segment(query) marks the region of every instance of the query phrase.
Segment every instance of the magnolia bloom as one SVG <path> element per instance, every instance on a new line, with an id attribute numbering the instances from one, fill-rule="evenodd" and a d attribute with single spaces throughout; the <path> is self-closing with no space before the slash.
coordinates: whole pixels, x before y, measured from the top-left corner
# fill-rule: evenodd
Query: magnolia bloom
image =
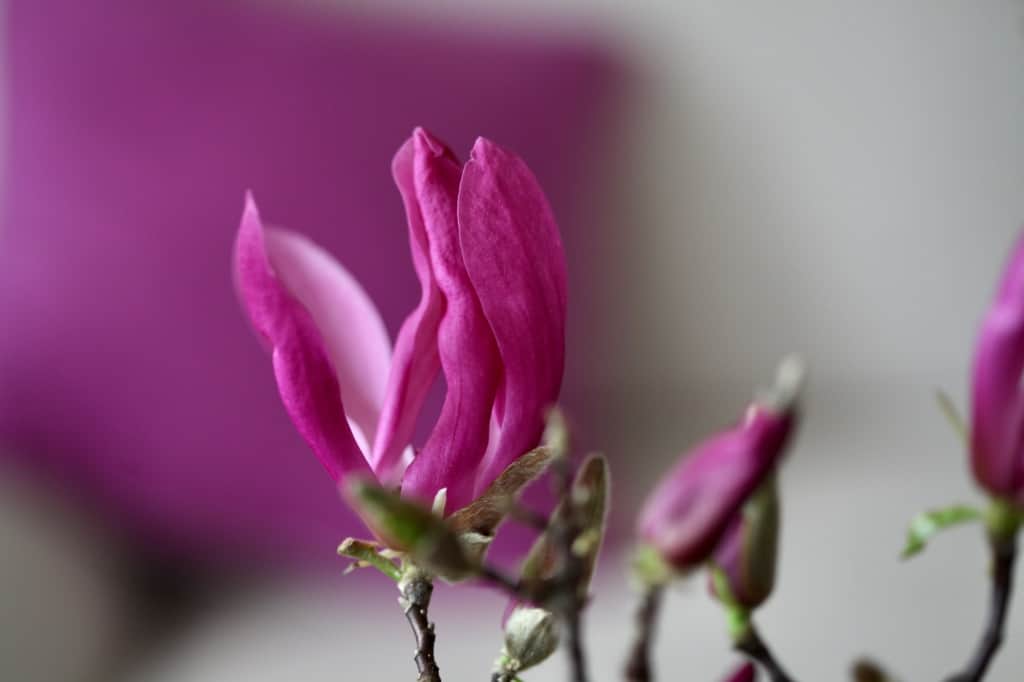
<path id="1" fill-rule="evenodd" d="M 1021 384 L 1024 373 L 1024 235 L 1017 243 L 1007 265 L 994 300 L 982 323 L 976 345 L 972 381 L 972 414 L 970 440 L 971 462 L 975 478 L 989 493 L 1024 507 L 1024 389 Z"/>
<path id="2" fill-rule="evenodd" d="M 379 314 L 362 287 L 331 256 L 297 233 L 264 227 L 252 197 L 248 196 L 235 247 L 235 282 L 251 322 L 272 350 L 274 371 L 282 401 L 296 427 L 337 483 L 350 475 L 401 487 L 402 495 L 429 502 L 445 488 L 448 509 L 459 509 L 473 500 L 513 461 L 536 445 L 542 433 L 545 410 L 556 401 L 563 373 L 567 270 L 554 216 L 534 176 L 519 158 L 481 137 L 474 146 L 468 162 L 462 166 L 447 146 L 419 128 L 395 155 L 391 168 L 407 214 L 412 260 L 422 289 L 419 303 L 402 325 L 393 348 Z M 423 402 L 440 371 L 448 388 L 438 419 L 422 448 L 413 455 L 410 442 Z"/>
<path id="3" fill-rule="evenodd" d="M 762 604 L 770 595 L 775 583 L 776 563 L 779 529 L 779 504 L 776 477 L 771 475 L 743 506 L 730 523 L 712 558 L 712 562 L 719 570 L 730 600 L 747 610 L 753 610 Z M 710 580 L 712 594 L 723 600 L 727 595 L 720 595 L 714 574 Z"/>
<path id="4" fill-rule="evenodd" d="M 772 474 L 783 454 L 797 417 L 796 401 L 803 378 L 803 367 L 799 360 L 791 357 L 781 364 L 775 390 L 753 402 L 739 425 L 710 438 L 682 457 L 676 467 L 665 477 L 648 498 L 640 514 L 637 532 L 642 540 L 654 548 L 666 563 L 680 572 L 695 568 L 710 558 L 731 523 L 745 502 L 766 478 Z"/>

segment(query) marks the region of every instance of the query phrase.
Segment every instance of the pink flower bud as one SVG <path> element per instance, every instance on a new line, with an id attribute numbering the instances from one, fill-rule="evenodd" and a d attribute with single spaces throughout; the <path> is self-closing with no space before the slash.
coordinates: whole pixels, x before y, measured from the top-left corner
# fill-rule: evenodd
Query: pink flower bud
<path id="1" fill-rule="evenodd" d="M 769 597 L 774 586 L 779 528 L 779 502 L 775 477 L 770 477 L 745 504 L 730 524 L 712 559 L 716 567 L 720 569 L 728 594 L 719 594 L 714 577 L 710 581 L 712 594 L 722 600 L 731 600 L 748 610 L 758 607 Z"/>
<path id="2" fill-rule="evenodd" d="M 972 380 L 972 414 L 970 444 L 972 470 L 978 483 L 993 495 L 1024 505 L 1024 406 L 1024 390 L 1020 384 L 1024 367 L 1024 236 L 1017 243 L 1011 255 L 996 295 L 982 323 L 976 344 Z"/>
<path id="3" fill-rule="evenodd" d="M 795 403 L 803 377 L 803 365 L 794 358 L 783 363 L 775 389 L 751 405 L 740 425 L 709 438 L 685 456 L 655 489 L 646 502 L 640 516 L 638 532 L 642 540 L 655 548 L 663 560 L 677 570 L 682 571 L 698 566 L 708 559 L 722 540 L 727 528 L 749 497 L 774 470 L 782 455 L 796 419 Z"/>

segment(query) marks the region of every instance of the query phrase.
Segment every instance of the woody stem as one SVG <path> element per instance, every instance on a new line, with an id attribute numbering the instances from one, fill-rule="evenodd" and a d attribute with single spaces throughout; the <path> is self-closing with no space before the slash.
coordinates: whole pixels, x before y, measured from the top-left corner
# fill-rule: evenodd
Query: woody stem
<path id="1" fill-rule="evenodd" d="M 404 581 L 400 587 L 402 595 L 399 602 L 412 629 L 416 642 L 414 659 L 418 673 L 417 682 L 441 682 L 440 672 L 434 655 L 435 635 L 434 624 L 429 621 L 428 612 L 433 586 L 429 577 L 421 574 L 417 574 Z"/>
<path id="2" fill-rule="evenodd" d="M 969 663 L 962 672 L 949 678 L 947 682 L 978 682 L 982 680 L 1003 641 L 1005 625 L 1013 584 L 1013 574 L 1016 557 L 1017 542 L 1015 533 L 1006 538 L 992 541 L 992 572 L 990 604 L 986 628 Z"/>
<path id="3" fill-rule="evenodd" d="M 774 682 L 794 682 L 781 666 L 765 643 L 760 637 L 754 626 L 751 622 L 744 634 L 735 644 L 736 649 L 744 653 L 750 658 L 761 665 L 768 672 L 770 679 Z"/>
<path id="4" fill-rule="evenodd" d="M 630 682 L 649 682 L 652 678 L 650 663 L 650 653 L 655 631 L 655 625 L 663 594 L 663 586 L 652 586 L 646 588 L 635 616 L 636 628 L 630 655 L 625 670 L 626 679 Z"/>

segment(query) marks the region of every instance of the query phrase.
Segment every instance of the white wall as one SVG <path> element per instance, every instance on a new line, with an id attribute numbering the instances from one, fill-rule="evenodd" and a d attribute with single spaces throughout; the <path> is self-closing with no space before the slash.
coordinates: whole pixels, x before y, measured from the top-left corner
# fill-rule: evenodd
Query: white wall
<path id="1" fill-rule="evenodd" d="M 637 97 L 629 106 L 630 159 L 622 170 L 617 227 L 625 248 L 622 297 L 614 303 L 626 316 L 607 380 L 630 384 L 728 381 L 745 384 L 765 374 L 779 354 L 793 347 L 807 353 L 819 379 L 857 382 L 879 378 L 962 384 L 976 324 L 1008 245 L 1024 218 L 1024 4 L 1018 0 L 928 0 L 891 2 L 787 0 L 771 2 L 673 0 L 618 2 L 611 0 L 440 0 L 423 7 L 390 0 L 385 10 L 450 22 L 541 24 L 553 31 L 590 30 L 617 45 L 639 75 Z M 346 3 L 381 12 L 381 2 Z"/>

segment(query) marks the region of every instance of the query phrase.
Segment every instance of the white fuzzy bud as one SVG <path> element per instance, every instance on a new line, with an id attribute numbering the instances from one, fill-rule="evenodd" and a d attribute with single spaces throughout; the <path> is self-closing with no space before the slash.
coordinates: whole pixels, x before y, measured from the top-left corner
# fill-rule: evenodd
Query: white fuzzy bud
<path id="1" fill-rule="evenodd" d="M 555 620 L 552 613 L 540 608 L 520 606 L 515 608 L 509 617 L 505 629 L 505 643 L 498 664 L 501 672 L 514 674 L 535 666 L 547 659 L 557 649 L 559 638 Z"/>

